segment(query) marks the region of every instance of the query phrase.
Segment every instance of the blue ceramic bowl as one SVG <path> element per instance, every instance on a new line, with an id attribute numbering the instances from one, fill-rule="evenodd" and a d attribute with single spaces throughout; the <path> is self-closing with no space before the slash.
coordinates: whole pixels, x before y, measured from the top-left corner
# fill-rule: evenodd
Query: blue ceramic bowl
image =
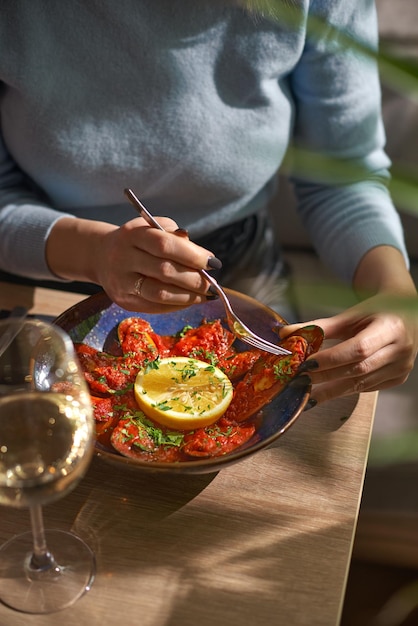
<path id="1" fill-rule="evenodd" d="M 298 375 L 259 412 L 256 431 L 252 438 L 242 446 L 233 451 L 222 456 L 184 462 L 168 463 L 148 462 L 124 457 L 115 450 L 104 447 L 96 441 L 96 454 L 106 460 L 121 465 L 126 465 L 143 470 L 162 473 L 189 473 L 193 474 L 214 472 L 248 457 L 272 443 L 292 425 L 301 413 L 308 399 L 311 390 L 309 377 L 305 375 Z M 66 331 L 74 342 L 82 342 L 100 350 L 109 350 L 115 338 L 118 324 L 127 317 L 137 316 L 147 320 L 158 334 L 172 335 L 179 331 L 187 324 L 197 326 L 204 320 L 224 319 L 225 313 L 222 303 L 218 300 L 211 300 L 173 313 L 161 314 L 150 314 L 127 311 L 111 302 L 105 293 L 100 293 L 86 299 L 63 313 L 54 322 Z M 277 329 L 287 322 L 268 307 L 249 297 L 231 290 L 226 290 L 233 306 L 239 317 L 253 330 L 272 342 L 277 342 Z M 246 345 L 239 342 L 238 349 L 247 349 Z"/>

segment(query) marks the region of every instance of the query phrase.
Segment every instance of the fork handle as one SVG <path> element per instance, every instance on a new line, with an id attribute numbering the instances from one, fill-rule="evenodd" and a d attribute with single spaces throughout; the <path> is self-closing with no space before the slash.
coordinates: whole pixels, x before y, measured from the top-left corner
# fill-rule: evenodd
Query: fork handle
<path id="1" fill-rule="evenodd" d="M 139 199 L 136 195 L 130 188 L 126 188 L 124 191 L 125 194 L 131 202 L 137 209 L 140 215 L 147 221 L 149 225 L 159 229 L 163 231 L 165 230 L 153 216 L 146 208 Z"/>

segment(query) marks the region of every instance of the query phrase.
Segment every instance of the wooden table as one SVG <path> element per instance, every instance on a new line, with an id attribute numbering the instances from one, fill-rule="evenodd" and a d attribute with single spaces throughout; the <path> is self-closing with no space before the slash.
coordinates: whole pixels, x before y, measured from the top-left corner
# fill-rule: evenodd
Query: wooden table
<path id="1" fill-rule="evenodd" d="M 85 539 L 95 552 L 97 559 L 97 577 L 90 591 L 72 607 L 57 614 L 39 616 L 17 613 L 0 604 L 0 626 L 13 626 L 105 626 L 120 623 L 129 626 L 334 626 L 339 623 L 364 477 L 377 393 L 368 393 L 355 397 L 333 401 L 303 414 L 292 428 L 273 445 L 250 458 L 216 474 L 193 476 L 163 476 L 114 467 L 95 457 L 86 478 L 68 497 L 45 508 L 45 527 L 71 529 Z M 0 309 L 19 304 L 32 305 L 32 313 L 56 315 L 84 296 L 0 284 Z M 28 511 L 2 507 L 0 517 L 0 543 L 29 528 Z"/>

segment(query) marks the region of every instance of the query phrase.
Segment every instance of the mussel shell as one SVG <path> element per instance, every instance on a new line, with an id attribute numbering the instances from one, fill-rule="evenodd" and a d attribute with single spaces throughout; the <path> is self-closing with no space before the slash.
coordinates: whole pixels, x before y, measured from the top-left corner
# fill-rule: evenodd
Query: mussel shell
<path id="1" fill-rule="evenodd" d="M 307 355 L 308 356 L 318 351 L 322 344 L 324 340 L 325 335 L 323 330 L 320 326 L 316 325 L 309 325 L 299 328 L 285 337 L 287 338 L 293 336 L 301 336 L 308 342 L 309 346 L 309 351 Z"/>

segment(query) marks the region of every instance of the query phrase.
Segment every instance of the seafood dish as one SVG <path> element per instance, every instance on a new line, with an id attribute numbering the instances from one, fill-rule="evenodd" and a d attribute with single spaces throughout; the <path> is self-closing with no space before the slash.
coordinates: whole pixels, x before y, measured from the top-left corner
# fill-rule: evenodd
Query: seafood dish
<path id="1" fill-rule="evenodd" d="M 68 331 L 73 341 L 90 391 L 96 427 L 96 452 L 108 459 L 153 468 L 196 468 L 197 472 L 209 471 L 244 457 L 270 443 L 289 426 L 300 413 L 309 396 L 310 387 L 308 377 L 297 373 L 301 363 L 320 348 L 323 338 L 323 331 L 318 326 L 306 326 L 281 341 L 276 331 L 282 323 L 275 329 L 276 342 L 289 350 L 291 355 L 277 356 L 255 349 L 250 349 L 232 334 L 223 319 L 221 310 L 209 302 L 203 306 L 190 307 L 193 313 L 154 315 L 126 312 L 103 298 L 91 297 L 94 306 L 79 303 L 55 321 Z M 206 425 L 190 422 L 183 428 L 181 419 L 168 426 L 160 422 L 158 415 L 165 417 L 173 402 L 165 396 L 163 402 L 148 403 L 152 413 L 142 406 L 138 380 L 145 372 L 158 370 L 165 361 L 178 369 L 178 362 L 185 362 L 189 378 L 191 368 L 200 362 L 212 377 L 215 370 L 231 388 L 230 398 L 218 417 L 215 406 L 210 408 L 216 420 Z M 194 377 L 186 384 L 181 370 L 182 412 L 190 417 L 197 391 Z M 263 311 L 268 321 L 277 322 L 275 314 Z M 203 416 L 207 405 L 196 413 Z M 234 296 L 241 302 L 240 294 Z"/>

